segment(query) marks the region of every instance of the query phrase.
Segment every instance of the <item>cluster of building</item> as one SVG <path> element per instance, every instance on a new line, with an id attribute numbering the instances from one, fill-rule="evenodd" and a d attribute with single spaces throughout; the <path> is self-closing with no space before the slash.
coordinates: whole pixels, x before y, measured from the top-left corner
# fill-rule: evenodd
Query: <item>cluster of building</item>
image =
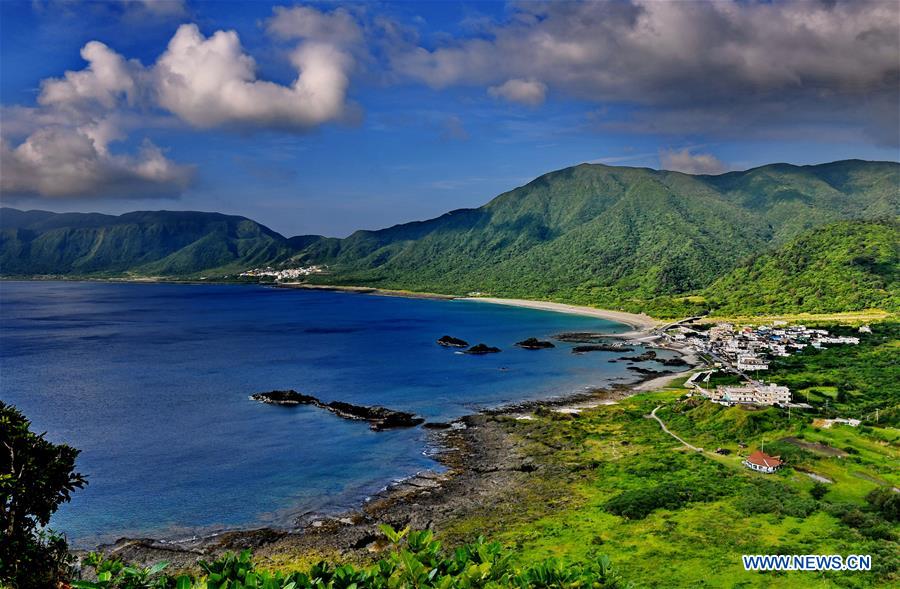
<path id="1" fill-rule="evenodd" d="M 719 385 L 714 388 L 702 387 L 697 378 L 705 374 L 707 383 L 712 372 L 696 374 L 686 383 L 697 392 L 715 402 L 727 405 L 742 404 L 791 406 L 791 393 L 788 387 L 760 381 L 747 376 L 745 372 L 769 370 L 769 358 L 788 356 L 809 346 L 820 348 L 825 345 L 845 344 L 854 345 L 859 343 L 859 338 L 852 336 L 833 336 L 825 329 L 812 329 L 802 325 L 774 324 L 770 326 L 749 326 L 737 328 L 731 323 L 719 323 L 705 332 L 682 326 L 677 327 L 668 336 L 694 351 L 712 357 L 717 367 L 736 373 L 744 377 L 744 381 L 737 385 Z M 864 326 L 859 332 L 869 333 L 868 327 Z"/>
<path id="2" fill-rule="evenodd" d="M 859 337 L 851 336 L 832 336 L 826 329 L 815 329 L 800 325 L 774 324 L 770 326 L 748 326 L 737 328 L 731 323 L 719 323 L 705 332 L 682 326 L 677 328 L 671 337 L 684 343 L 699 352 L 709 354 L 719 361 L 724 361 L 740 371 L 768 370 L 769 366 L 768 357 L 786 357 L 807 347 L 821 348 L 826 345 L 846 344 L 853 345 L 860 343 Z M 860 328 L 861 333 L 869 332 L 868 326 Z"/>
<path id="3" fill-rule="evenodd" d="M 253 277 L 257 278 L 264 277 L 272 277 L 276 281 L 282 281 L 295 280 L 313 274 L 319 274 L 323 273 L 327 270 L 327 266 L 321 265 L 312 265 L 312 266 L 293 268 L 275 269 L 271 267 L 252 269 L 241 273 L 239 277 Z"/>

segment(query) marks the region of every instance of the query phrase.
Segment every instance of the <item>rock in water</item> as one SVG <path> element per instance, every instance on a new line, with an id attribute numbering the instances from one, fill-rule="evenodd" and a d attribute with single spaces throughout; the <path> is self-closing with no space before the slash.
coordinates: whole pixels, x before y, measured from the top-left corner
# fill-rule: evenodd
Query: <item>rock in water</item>
<path id="1" fill-rule="evenodd" d="M 286 406 L 309 405 L 318 405 L 319 401 L 317 398 L 299 393 L 293 390 L 274 390 L 269 392 L 259 393 L 251 395 L 251 399 L 262 403 Z"/>
<path id="2" fill-rule="evenodd" d="M 488 346 L 484 343 L 480 343 L 474 346 L 463 352 L 466 354 L 479 355 L 493 353 L 498 353 L 502 351 L 496 347 Z"/>
<path id="3" fill-rule="evenodd" d="M 515 346 L 525 349 L 534 350 L 551 348 L 555 348 L 555 346 L 552 342 L 539 340 L 536 338 L 532 337 L 525 340 L 516 343 Z"/>
<path id="4" fill-rule="evenodd" d="M 620 352 L 629 352 L 633 351 L 633 348 L 624 347 L 624 346 L 616 344 L 594 344 L 590 345 L 582 345 L 573 347 L 571 352 L 580 354 L 583 353 L 597 351 Z"/>
<path id="5" fill-rule="evenodd" d="M 464 340 L 447 335 L 445 335 L 440 338 L 437 341 L 438 344 L 446 347 L 456 347 L 463 348 L 469 346 L 468 342 L 464 341 Z"/>
<path id="6" fill-rule="evenodd" d="M 285 406 L 311 405 L 331 412 L 344 419 L 360 420 L 369 422 L 370 428 L 375 431 L 401 427 L 411 427 L 424 423 L 424 419 L 411 413 L 393 410 L 378 406 L 369 407 L 356 405 L 339 401 L 324 403 L 316 397 L 299 393 L 293 390 L 278 390 L 251 395 L 251 399 L 264 403 Z"/>

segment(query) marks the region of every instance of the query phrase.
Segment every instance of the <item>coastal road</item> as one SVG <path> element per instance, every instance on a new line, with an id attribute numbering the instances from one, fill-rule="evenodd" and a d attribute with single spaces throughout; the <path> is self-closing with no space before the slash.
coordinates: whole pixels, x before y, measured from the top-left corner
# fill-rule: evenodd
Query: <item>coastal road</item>
<path id="1" fill-rule="evenodd" d="M 704 453 L 702 452 L 706 452 L 701 448 L 692 445 L 687 442 L 669 430 L 664 423 L 656 414 L 657 410 L 663 406 L 659 405 L 651 412 L 649 416 L 657 421 L 663 431 L 671 436 L 677 440 L 681 443 L 686 447 L 694 451 Z"/>

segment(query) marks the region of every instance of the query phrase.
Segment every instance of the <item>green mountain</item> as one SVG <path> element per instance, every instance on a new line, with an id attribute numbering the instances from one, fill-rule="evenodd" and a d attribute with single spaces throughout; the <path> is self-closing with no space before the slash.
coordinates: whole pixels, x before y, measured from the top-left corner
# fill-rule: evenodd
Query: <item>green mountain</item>
<path id="1" fill-rule="evenodd" d="M 477 208 L 457 210 L 430 220 L 399 225 L 377 231 L 359 231 L 343 239 L 308 236 L 285 238 L 247 219 L 207 213 L 143 212 L 119 216 L 68 214 L 3 209 L 0 213 L 0 271 L 5 275 L 63 274 L 78 275 L 220 276 L 260 265 L 328 264 L 329 274 L 313 277 L 319 283 L 363 285 L 455 294 L 477 291 L 494 295 L 557 300 L 668 315 L 693 313 L 711 304 L 735 310 L 742 306 L 738 292 L 751 296 L 777 289 L 759 308 L 777 304 L 779 310 L 811 309 L 817 296 L 834 297 L 834 310 L 896 304 L 896 263 L 884 241 L 874 255 L 860 249 L 867 239 L 889 239 L 893 224 L 833 224 L 844 220 L 896 220 L 900 212 L 900 163 L 850 160 L 815 166 L 772 165 L 714 176 L 586 164 L 548 173 Z M 789 267 L 787 260 L 801 250 L 810 254 L 808 267 Z M 815 248 L 827 248 L 821 259 L 811 257 Z M 690 296 L 703 293 L 708 304 Z"/>
<path id="2" fill-rule="evenodd" d="M 5 275 L 18 275 L 181 276 L 187 277 L 205 273 L 222 273 L 285 260 L 291 255 L 292 249 L 284 237 L 247 218 L 210 213 L 157 211 L 128 213 L 120 216 L 74 213 L 59 214 L 43 211 L 20 211 L 4 207 L 0 212 L 0 271 Z"/>
<path id="3" fill-rule="evenodd" d="M 711 307 L 723 314 L 787 313 L 800 311 L 818 313 L 877 308 L 893 311 L 900 309 L 900 223 L 889 221 L 877 222 L 845 221 L 814 229 L 772 252 L 760 254 L 716 281 L 704 293 Z"/>
<path id="4" fill-rule="evenodd" d="M 479 291 L 496 295 L 552 299 L 653 312 L 677 313 L 691 309 L 673 309 L 673 297 L 701 290 L 747 258 L 786 243 L 810 229 L 843 219 L 895 218 L 900 211 L 900 164 L 885 162 L 846 161 L 816 166 L 774 165 L 716 176 L 694 176 L 675 172 L 586 164 L 550 173 L 502 195 L 479 209 L 454 211 L 436 219 L 373 231 L 360 231 L 342 240 L 316 240 L 301 250 L 305 259 L 328 264 L 334 273 L 321 281 L 453 293 Z"/>

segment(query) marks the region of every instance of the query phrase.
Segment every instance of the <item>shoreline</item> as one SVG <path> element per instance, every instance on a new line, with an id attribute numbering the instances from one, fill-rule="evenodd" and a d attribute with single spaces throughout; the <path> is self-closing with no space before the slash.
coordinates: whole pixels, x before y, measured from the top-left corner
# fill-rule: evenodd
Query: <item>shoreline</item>
<path id="1" fill-rule="evenodd" d="M 527 484 L 528 476 L 535 468 L 524 448 L 528 442 L 517 438 L 505 425 L 512 420 L 529 419 L 532 412 L 551 411 L 573 417 L 584 410 L 615 403 L 638 393 L 662 388 L 698 368 L 701 360 L 674 349 L 689 363 L 685 369 L 668 374 L 641 378 L 634 383 L 589 389 L 560 397 L 518 402 L 466 415 L 428 433 L 429 443 L 436 451 L 431 456 L 443 471 L 428 469 L 388 483 L 382 490 L 349 510 L 332 512 L 296 513 L 291 527 L 264 527 L 221 530 L 204 536 L 178 539 L 140 538 L 121 538 L 113 543 L 100 545 L 95 550 L 144 566 L 167 559 L 173 567 L 192 568 L 199 558 L 208 559 L 225 553 L 250 549 L 261 559 L 287 554 L 334 554 L 347 561 L 363 561 L 383 547 L 383 540 L 377 525 L 386 523 L 397 529 L 409 526 L 414 529 L 439 529 L 444 523 L 500 501 L 513 486 Z M 87 554 L 88 550 L 78 550 L 75 555 Z"/>
<path id="2" fill-rule="evenodd" d="M 456 300 L 487 303 L 554 312 L 604 319 L 624 324 L 635 329 L 634 334 L 644 334 L 661 325 L 665 322 L 653 318 L 645 314 L 638 314 L 621 311 L 602 309 L 586 306 L 546 301 L 539 301 L 524 299 L 513 299 L 490 297 L 460 297 Z"/>

